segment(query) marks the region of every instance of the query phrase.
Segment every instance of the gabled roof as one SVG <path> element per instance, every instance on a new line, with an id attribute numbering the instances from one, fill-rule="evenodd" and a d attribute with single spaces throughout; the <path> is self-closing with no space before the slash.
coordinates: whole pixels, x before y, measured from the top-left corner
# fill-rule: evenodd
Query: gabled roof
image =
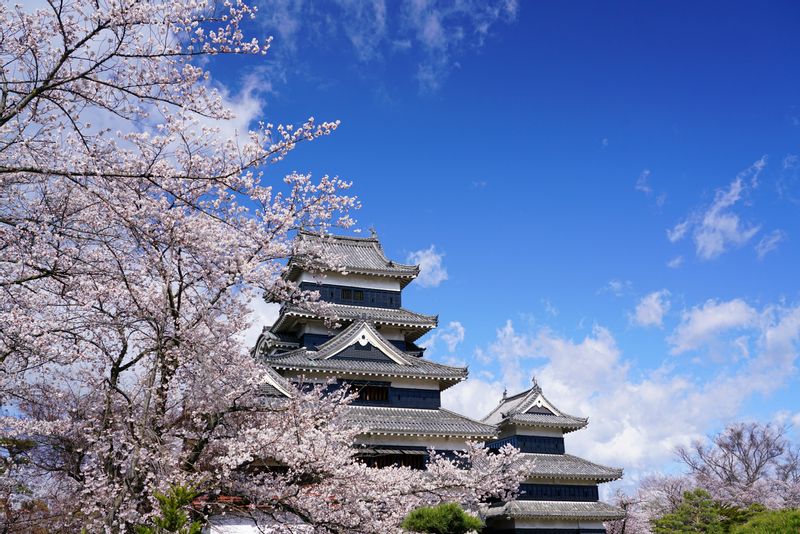
<path id="1" fill-rule="evenodd" d="M 607 521 L 621 519 L 625 516 L 621 509 L 602 502 L 543 501 L 526 500 L 512 501 L 503 505 L 489 508 L 485 510 L 485 517 L 490 518 L 516 518 L 539 519 L 563 519 Z"/>
<path id="2" fill-rule="evenodd" d="M 394 278 L 401 281 L 402 287 L 414 279 L 419 273 L 419 266 L 396 263 L 385 256 L 383 249 L 376 235 L 368 237 L 357 237 L 329 235 L 300 231 L 297 238 L 300 244 L 301 251 L 304 246 L 314 249 L 321 248 L 332 261 L 345 272 Z M 285 277 L 292 280 L 303 270 L 312 269 L 316 266 L 308 258 L 301 255 L 291 257 Z"/>
<path id="3" fill-rule="evenodd" d="M 343 323 L 347 323 L 359 320 L 365 320 L 380 325 L 403 328 L 409 330 L 408 339 L 412 341 L 420 337 L 437 326 L 439 316 L 419 314 L 402 308 L 383 308 L 326 303 L 325 306 L 330 316 Z M 278 319 L 271 328 L 272 332 L 281 332 L 299 318 L 314 319 L 324 319 L 317 313 L 293 304 L 293 306 L 283 306 Z"/>
<path id="4" fill-rule="evenodd" d="M 294 390 L 292 384 L 278 373 L 271 366 L 266 366 L 266 371 L 267 371 L 265 383 L 261 384 L 260 390 L 260 394 L 267 397 L 281 397 L 286 398 L 291 396 Z"/>
<path id="5" fill-rule="evenodd" d="M 323 360 L 328 359 L 338 354 L 348 347 L 357 343 L 362 346 L 369 344 L 375 347 L 397 364 L 402 365 L 413 365 L 417 358 L 407 355 L 391 343 L 376 330 L 372 324 L 363 320 L 359 320 L 350 325 L 333 338 L 318 346 L 314 358 Z"/>
<path id="6" fill-rule="evenodd" d="M 510 397 L 504 397 L 495 409 L 482 419 L 483 423 L 499 426 L 511 424 L 522 426 L 560 429 L 565 433 L 585 427 L 588 423 L 588 418 L 583 418 L 570 415 L 560 410 L 544 396 L 539 385 L 535 382 L 533 387 Z"/>
<path id="7" fill-rule="evenodd" d="M 353 423 L 366 429 L 365 434 L 417 436 L 443 436 L 488 439 L 497 435 L 493 426 L 483 424 L 451 411 L 442 408 L 436 409 L 423 409 L 384 407 L 360 406 L 349 406 L 346 417 Z"/>
<path id="8" fill-rule="evenodd" d="M 354 323 L 329 340 L 313 350 L 302 348 L 288 352 L 266 356 L 267 363 L 275 369 L 305 372 L 320 372 L 328 374 L 351 374 L 376 377 L 404 377 L 430 379 L 452 384 L 465 379 L 468 373 L 467 368 L 448 366 L 405 354 L 380 334 L 373 324 L 362 320 Z M 375 359 L 341 358 L 335 357 L 345 349 L 355 345 L 371 345 L 387 358 L 380 360 Z"/>
<path id="9" fill-rule="evenodd" d="M 607 482 L 621 478 L 624 470 L 597 464 L 576 456 L 565 454 L 521 453 L 523 460 L 529 468 L 526 474 L 526 479 L 552 479 L 585 480 L 597 482 Z"/>
<path id="10" fill-rule="evenodd" d="M 277 334 L 264 327 L 255 347 L 255 355 L 267 353 L 273 349 L 287 349 L 287 350 L 299 348 L 300 344 L 294 337 L 283 334 Z"/>

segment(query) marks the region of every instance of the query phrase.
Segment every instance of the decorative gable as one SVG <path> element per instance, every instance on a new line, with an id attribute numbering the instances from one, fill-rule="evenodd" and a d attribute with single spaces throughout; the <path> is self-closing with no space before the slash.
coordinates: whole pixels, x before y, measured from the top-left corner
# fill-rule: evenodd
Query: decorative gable
<path id="1" fill-rule="evenodd" d="M 356 343 L 347 347 L 336 354 L 327 358 L 331 360 L 349 360 L 366 361 L 395 362 L 391 358 L 369 343 L 363 345 Z"/>
<path id="2" fill-rule="evenodd" d="M 399 365 L 412 365 L 408 357 L 379 333 L 370 323 L 362 320 L 354 323 L 332 339 L 320 346 L 317 355 L 317 359 L 344 359 L 394 362 Z"/>
<path id="3" fill-rule="evenodd" d="M 521 406 L 517 413 L 545 414 L 552 415 L 562 415 L 562 413 L 550 403 L 543 395 L 538 387 L 535 387 L 532 391 L 533 395 L 530 395 L 529 399 Z"/>

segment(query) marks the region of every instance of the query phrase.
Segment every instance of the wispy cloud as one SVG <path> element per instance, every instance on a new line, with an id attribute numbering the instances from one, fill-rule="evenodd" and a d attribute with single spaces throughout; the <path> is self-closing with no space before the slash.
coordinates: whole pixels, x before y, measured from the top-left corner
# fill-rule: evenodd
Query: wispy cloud
<path id="1" fill-rule="evenodd" d="M 639 302 L 630 318 L 631 322 L 636 325 L 645 327 L 650 326 L 662 327 L 664 315 L 668 312 L 671 304 L 669 298 L 670 294 L 669 290 L 664 289 L 646 294 Z"/>
<path id="2" fill-rule="evenodd" d="M 656 194 L 650 182 L 651 171 L 645 167 L 640 174 L 635 184 L 635 189 L 643 193 L 648 197 L 652 197 L 655 196 L 655 204 L 659 207 L 663 206 L 666 201 L 667 197 L 666 193 L 660 193 Z"/>
<path id="3" fill-rule="evenodd" d="M 611 279 L 605 286 L 598 290 L 598 294 L 609 293 L 619 297 L 628 294 L 632 291 L 633 285 L 630 280 Z"/>
<path id="4" fill-rule="evenodd" d="M 299 43 L 309 39 L 325 40 L 329 45 L 334 39 L 343 39 L 359 63 L 381 62 L 396 54 L 413 55 L 417 69 L 415 75 L 422 93 L 435 92 L 441 87 L 451 71 L 459 66 L 459 60 L 471 50 L 480 49 L 499 25 L 512 23 L 516 18 L 518 7 L 516 0 L 461 0 L 454 2 L 439 0 L 405 0 L 399 3 L 388 3 L 384 0 L 334 0 L 324 3 L 305 1 L 274 0 L 259 18 L 266 29 L 276 36 L 275 47 L 286 60 L 295 63 Z"/>
<path id="5" fill-rule="evenodd" d="M 649 183 L 649 177 L 652 172 L 648 169 L 644 169 L 640 174 L 637 180 L 635 185 L 635 189 L 648 195 L 652 194 L 653 190 Z"/>
<path id="6" fill-rule="evenodd" d="M 760 226 L 742 220 L 739 214 L 733 209 L 749 191 L 757 187 L 760 174 L 766 165 L 766 155 L 737 175 L 728 188 L 717 190 L 713 203 L 705 209 L 697 211 L 667 231 L 667 237 L 672 242 L 676 242 L 684 238 L 691 229 L 697 256 L 703 260 L 708 260 L 718 257 L 732 247 L 743 245 L 752 239 L 760 230 Z"/>
<path id="7" fill-rule="evenodd" d="M 680 267 L 684 262 L 684 258 L 682 255 L 678 255 L 667 262 L 667 266 L 672 269 L 676 269 Z"/>
<path id="8" fill-rule="evenodd" d="M 453 353 L 456 349 L 464 340 L 466 330 L 460 321 L 451 321 L 445 326 L 440 327 L 432 332 L 420 345 L 428 350 L 426 354 L 430 355 L 438 344 L 441 343 L 446 347 L 448 353 Z"/>
<path id="9" fill-rule="evenodd" d="M 756 245 L 755 249 L 759 260 L 761 260 L 769 253 L 777 249 L 778 245 L 785 239 L 786 233 L 780 230 L 775 230 L 764 236 Z"/>
<path id="10" fill-rule="evenodd" d="M 558 316 L 559 311 L 552 303 L 549 299 L 541 299 L 541 302 L 544 308 L 546 313 L 551 316 L 554 317 Z"/>
<path id="11" fill-rule="evenodd" d="M 433 244 L 429 248 L 416 251 L 409 254 L 408 261 L 420 265 L 420 273 L 416 280 L 419 285 L 423 287 L 437 287 L 444 281 L 448 279 L 448 273 L 443 264 L 444 253 L 437 253 Z"/>

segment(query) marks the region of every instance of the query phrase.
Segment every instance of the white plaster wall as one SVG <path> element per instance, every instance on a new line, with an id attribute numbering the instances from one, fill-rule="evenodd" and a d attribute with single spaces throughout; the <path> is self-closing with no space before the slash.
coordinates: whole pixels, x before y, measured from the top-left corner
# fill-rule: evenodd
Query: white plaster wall
<path id="1" fill-rule="evenodd" d="M 313 534 L 313 526 L 297 523 L 290 525 L 282 525 L 280 530 L 270 526 L 273 520 L 261 514 L 256 514 L 255 518 L 232 515 L 219 515 L 210 517 L 208 523 L 203 529 L 203 534 L 270 534 L 278 532 L 286 532 L 287 526 L 293 534 Z"/>
<path id="2" fill-rule="evenodd" d="M 419 436 L 397 436 L 367 435 L 359 438 L 357 443 L 369 446 L 373 445 L 412 446 L 423 446 L 427 447 L 431 446 L 438 450 L 455 450 L 464 449 L 466 440 L 462 438 L 456 438 L 438 437 L 438 438 Z"/>
<path id="3" fill-rule="evenodd" d="M 517 528 L 539 528 L 562 529 L 578 529 L 582 528 L 587 529 L 598 529 L 603 528 L 603 523 L 594 521 L 548 521 L 532 520 L 518 519 L 514 521 Z"/>
<path id="4" fill-rule="evenodd" d="M 391 278 L 356 274 L 345 274 L 330 272 L 323 275 L 302 272 L 298 278 L 298 282 L 309 282 L 319 284 L 326 284 L 348 286 L 395 291 L 400 291 L 400 281 Z"/>
<path id="5" fill-rule="evenodd" d="M 440 390 L 439 382 L 435 380 L 425 380 L 398 378 L 382 376 L 377 376 L 357 374 L 335 373 L 317 373 L 313 372 L 303 373 L 295 371 L 288 371 L 283 375 L 290 380 L 295 379 L 302 375 L 304 376 L 307 382 L 311 382 L 326 383 L 329 378 L 333 377 L 344 380 L 355 380 L 359 381 L 368 380 L 388 382 L 394 387 L 402 387 L 419 389 Z"/>
<path id="6" fill-rule="evenodd" d="M 337 332 L 327 327 L 322 319 L 308 318 L 304 324 L 300 327 L 299 331 L 300 335 L 307 333 L 312 334 L 333 335 Z M 378 330 L 381 335 L 387 339 L 392 340 L 405 340 L 404 331 L 398 328 L 384 326 L 379 328 Z"/>
<path id="7" fill-rule="evenodd" d="M 580 485 L 593 486 L 597 484 L 592 481 L 581 480 L 565 479 L 553 478 L 555 479 L 537 478 L 527 478 L 524 483 L 537 484 L 569 485 Z M 534 469 L 535 472 L 535 466 Z"/>

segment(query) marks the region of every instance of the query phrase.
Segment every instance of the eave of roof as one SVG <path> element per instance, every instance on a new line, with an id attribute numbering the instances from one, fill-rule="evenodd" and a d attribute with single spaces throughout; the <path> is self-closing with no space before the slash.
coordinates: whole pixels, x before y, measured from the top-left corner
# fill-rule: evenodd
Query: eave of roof
<path id="1" fill-rule="evenodd" d="M 526 500 L 512 501 L 503 505 L 486 509 L 484 514 L 488 518 L 503 518 L 554 519 L 565 519 L 588 520 L 607 521 L 620 519 L 624 517 L 624 512 L 618 508 L 603 502 L 544 501 Z"/>
<path id="2" fill-rule="evenodd" d="M 566 454 L 522 453 L 522 458 L 530 468 L 526 472 L 526 478 L 551 479 L 580 480 L 594 481 L 598 483 L 609 482 L 623 477 L 623 469 L 614 468 L 595 463 L 577 456 Z"/>
<path id="3" fill-rule="evenodd" d="M 537 383 L 532 388 L 509 397 L 504 397 L 496 407 L 486 416 L 481 421 L 485 423 L 499 426 L 513 425 L 540 428 L 559 428 L 565 433 L 575 431 L 588 425 L 588 418 L 577 417 L 566 413 L 560 410 L 544 396 Z M 534 405 L 546 407 L 553 414 L 535 413 L 527 413 Z"/>
<path id="4" fill-rule="evenodd" d="M 330 314 L 330 318 L 342 323 L 348 323 L 360 320 L 365 320 L 378 325 L 402 328 L 409 331 L 408 340 L 414 341 L 437 326 L 438 322 L 438 316 L 421 314 L 402 308 L 380 308 L 339 304 L 325 304 Z M 290 325 L 292 320 L 299 318 L 314 319 L 322 321 L 329 318 L 299 307 L 289 305 L 282 307 L 279 317 L 269 330 L 273 332 L 280 332 L 285 328 Z"/>
<path id="5" fill-rule="evenodd" d="M 330 235 L 322 235 L 310 232 L 301 232 L 297 235 L 299 240 L 321 245 L 329 253 L 338 259 L 338 272 L 361 274 L 398 279 L 403 287 L 414 279 L 419 273 L 419 266 L 397 263 L 386 257 L 381 244 L 376 236 L 366 237 L 361 237 Z M 303 270 L 314 270 L 320 268 L 306 261 L 301 257 L 291 257 L 284 277 L 291 280 L 295 279 Z"/>
<path id="6" fill-rule="evenodd" d="M 299 349 L 294 351 L 273 355 L 267 358 L 267 362 L 276 369 L 291 371 L 321 372 L 329 374 L 346 373 L 364 376 L 385 377 L 399 377 L 428 379 L 446 382 L 457 382 L 466 378 L 468 373 L 467 368 L 452 367 L 425 360 L 421 358 L 415 358 L 413 363 L 406 365 L 369 361 L 328 359 L 319 359 L 305 349 Z"/>
<path id="7" fill-rule="evenodd" d="M 492 427 L 446 409 L 426 409 L 364 406 L 349 406 L 346 418 L 355 424 L 364 425 L 363 435 L 371 435 L 417 437 L 448 437 L 489 439 L 496 435 L 496 430 Z"/>

